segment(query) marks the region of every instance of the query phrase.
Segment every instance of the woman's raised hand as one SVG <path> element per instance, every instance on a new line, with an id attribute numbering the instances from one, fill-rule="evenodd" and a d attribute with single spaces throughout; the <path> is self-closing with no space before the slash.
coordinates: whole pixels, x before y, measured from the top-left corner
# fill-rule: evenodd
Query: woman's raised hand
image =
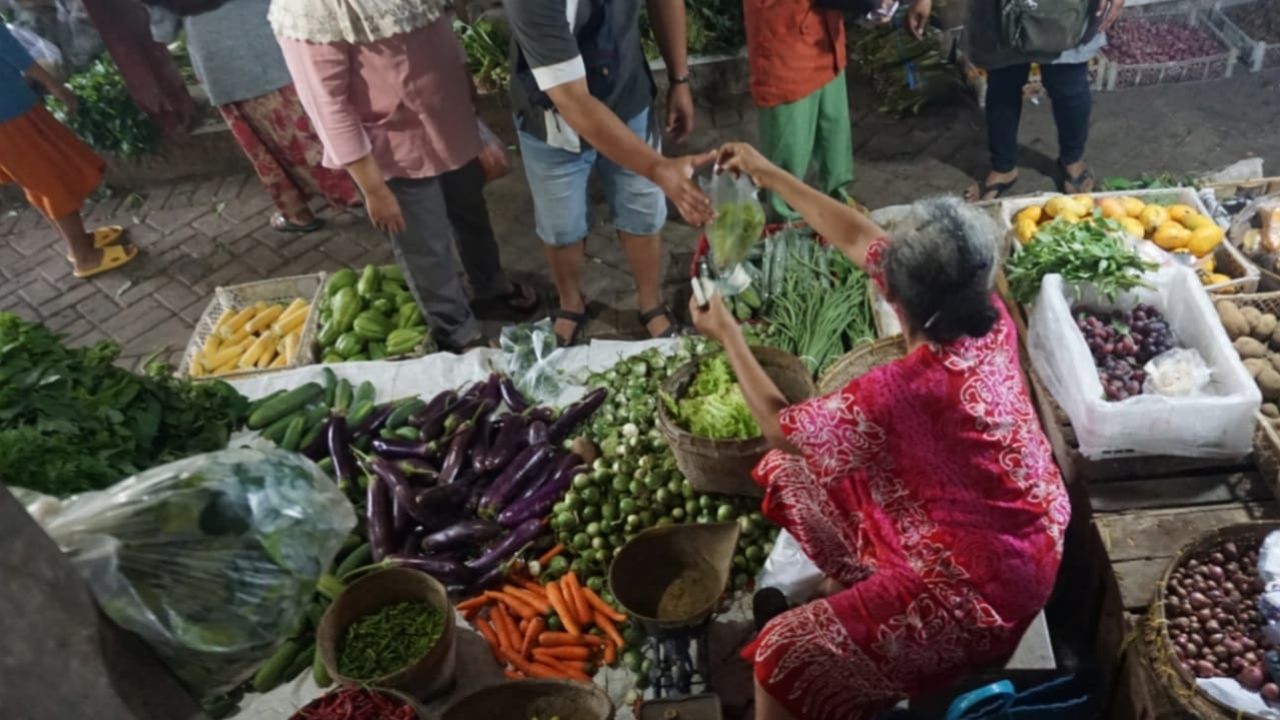
<path id="1" fill-rule="evenodd" d="M 723 171 L 729 171 L 739 175 L 747 175 L 757 187 L 768 189 L 772 171 L 779 169 L 750 144 L 739 142 L 732 142 L 724 144 L 719 150 L 716 161 L 719 168 Z"/>
<path id="2" fill-rule="evenodd" d="M 741 331 L 736 320 L 726 307 L 719 293 L 713 293 L 708 299 L 708 304 L 706 309 L 699 307 L 696 296 L 690 298 L 690 314 L 695 328 L 706 337 L 722 345 L 734 333 Z"/>

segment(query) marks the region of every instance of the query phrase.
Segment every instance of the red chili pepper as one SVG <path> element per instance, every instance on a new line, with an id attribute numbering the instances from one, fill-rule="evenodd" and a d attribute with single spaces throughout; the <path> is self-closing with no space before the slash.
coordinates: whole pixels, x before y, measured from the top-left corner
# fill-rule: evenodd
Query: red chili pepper
<path id="1" fill-rule="evenodd" d="M 416 714 L 412 707 L 400 703 L 383 694 L 362 688 L 347 688 L 329 693 L 303 707 L 290 720 L 416 720 Z"/>

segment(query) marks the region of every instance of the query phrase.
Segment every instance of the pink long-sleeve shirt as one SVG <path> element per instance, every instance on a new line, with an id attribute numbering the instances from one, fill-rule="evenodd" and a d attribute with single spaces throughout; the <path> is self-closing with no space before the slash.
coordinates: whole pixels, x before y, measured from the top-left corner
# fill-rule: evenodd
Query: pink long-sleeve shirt
<path id="1" fill-rule="evenodd" d="M 372 153 L 385 179 L 434 177 L 466 165 L 480 153 L 481 145 L 468 76 L 460 46 L 447 21 L 442 19 L 416 30 L 367 44 L 341 42 L 320 44 L 277 37 L 302 103 L 324 146 L 324 165 L 338 169 Z"/>

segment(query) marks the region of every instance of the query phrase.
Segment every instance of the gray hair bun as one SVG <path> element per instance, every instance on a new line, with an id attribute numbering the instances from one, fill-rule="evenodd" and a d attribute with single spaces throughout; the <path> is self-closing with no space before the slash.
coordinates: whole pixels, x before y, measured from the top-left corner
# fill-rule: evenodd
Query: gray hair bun
<path id="1" fill-rule="evenodd" d="M 986 213 L 954 197 L 939 197 L 916 202 L 909 214 L 894 226 L 884 265 L 885 276 L 890 297 L 905 313 L 910 324 L 933 342 L 946 343 L 964 336 L 983 337 L 995 323 L 999 315 L 991 301 L 991 292 L 999 261 L 999 233 L 995 224 Z"/>

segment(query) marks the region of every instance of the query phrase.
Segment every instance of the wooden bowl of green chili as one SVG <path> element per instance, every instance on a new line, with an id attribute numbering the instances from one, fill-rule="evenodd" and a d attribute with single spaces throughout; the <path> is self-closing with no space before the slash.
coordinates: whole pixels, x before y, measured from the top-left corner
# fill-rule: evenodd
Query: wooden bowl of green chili
<path id="1" fill-rule="evenodd" d="M 453 611 L 444 587 L 432 577 L 418 571 L 404 568 L 390 568 L 366 576 L 348 586 L 332 603 L 321 620 L 317 633 L 317 647 L 327 671 L 336 682 L 346 685 L 376 686 L 401 691 L 420 699 L 426 699 L 446 693 L 454 686 L 456 630 Z"/>

